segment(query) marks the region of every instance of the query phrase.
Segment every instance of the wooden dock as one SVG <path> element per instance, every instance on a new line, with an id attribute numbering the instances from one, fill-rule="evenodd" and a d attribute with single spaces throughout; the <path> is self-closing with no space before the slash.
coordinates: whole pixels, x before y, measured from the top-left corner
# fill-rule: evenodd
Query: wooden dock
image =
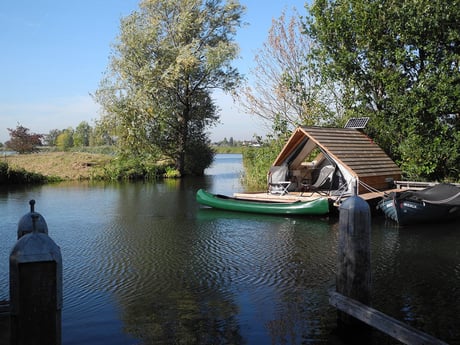
<path id="1" fill-rule="evenodd" d="M 283 202 L 288 203 L 300 201 L 303 202 L 311 201 L 323 197 L 327 198 L 333 203 L 339 202 L 345 200 L 348 196 L 329 195 L 325 193 L 311 192 L 290 192 L 286 194 L 273 194 L 266 192 L 255 192 L 251 193 L 234 193 L 233 196 L 238 199 L 245 200 L 267 202 Z M 395 188 L 382 191 L 370 192 L 361 194 L 358 196 L 369 202 L 377 201 L 383 197 L 386 194 L 393 192 L 397 192 L 405 190 L 407 188 Z"/>
<path id="2" fill-rule="evenodd" d="M 320 193 L 316 192 L 299 192 L 291 192 L 284 194 L 276 194 L 265 192 L 234 193 L 233 196 L 238 199 L 245 200 L 267 202 L 285 202 L 287 203 L 299 201 L 304 202 L 314 200 L 323 197 L 328 198 L 334 205 L 347 199 L 351 195 L 337 195 L 325 191 Z M 358 194 L 360 197 L 370 203 L 374 203 L 380 200 L 383 196 L 393 192 L 399 192 L 410 189 L 413 190 L 419 190 L 436 185 L 438 182 L 401 181 L 394 181 L 394 188 L 378 191 L 367 192 Z M 453 184 L 459 186 L 460 188 L 460 184 Z"/>

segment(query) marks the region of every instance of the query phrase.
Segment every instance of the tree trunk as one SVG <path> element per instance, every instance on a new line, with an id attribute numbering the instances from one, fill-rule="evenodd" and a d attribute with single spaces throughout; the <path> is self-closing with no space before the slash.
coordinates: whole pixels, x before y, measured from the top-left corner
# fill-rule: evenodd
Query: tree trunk
<path id="1" fill-rule="evenodd" d="M 182 177 L 186 174 L 185 166 L 186 150 L 188 140 L 188 123 L 190 108 L 188 105 L 186 105 L 179 120 L 178 156 L 178 160 L 176 163 L 177 169 Z"/>

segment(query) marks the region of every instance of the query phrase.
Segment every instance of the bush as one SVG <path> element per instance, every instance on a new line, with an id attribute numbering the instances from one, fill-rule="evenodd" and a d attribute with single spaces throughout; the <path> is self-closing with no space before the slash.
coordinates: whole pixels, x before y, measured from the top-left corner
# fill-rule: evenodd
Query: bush
<path id="1" fill-rule="evenodd" d="M 8 164 L 5 162 L 0 162 L 0 185 L 6 183 L 8 178 Z"/>
<path id="2" fill-rule="evenodd" d="M 204 174 L 204 170 L 210 166 L 213 162 L 215 153 L 208 143 L 198 140 L 189 143 L 187 147 L 185 162 L 185 174 L 190 175 L 200 176 Z"/>
<path id="3" fill-rule="evenodd" d="M 142 158 L 138 157 L 127 159 L 120 156 L 116 158 L 108 165 L 104 169 L 103 176 L 99 177 L 102 179 L 115 180 L 119 181 L 122 180 L 139 180 L 144 179 L 153 180 L 163 175 L 166 170 L 164 166 L 157 164 L 156 160 L 146 157 Z"/>
<path id="4" fill-rule="evenodd" d="M 37 184 L 44 183 L 54 181 L 54 179 L 50 179 L 43 175 L 37 173 L 29 172 L 23 169 L 13 169 L 9 167 L 8 163 L 4 162 L 0 162 L 0 184 Z"/>
<path id="5" fill-rule="evenodd" d="M 259 147 L 251 147 L 243 149 L 243 163 L 245 171 L 243 182 L 250 190 L 259 190 L 267 187 L 267 174 L 271 166 L 284 145 L 284 140 L 279 139 L 277 140 L 268 140 Z"/>

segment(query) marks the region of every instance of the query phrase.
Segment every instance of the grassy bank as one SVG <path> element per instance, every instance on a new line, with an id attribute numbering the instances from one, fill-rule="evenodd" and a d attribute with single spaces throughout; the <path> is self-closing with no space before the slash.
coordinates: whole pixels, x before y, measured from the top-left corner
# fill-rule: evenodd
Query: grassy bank
<path id="1" fill-rule="evenodd" d="M 78 180 L 98 178 L 104 175 L 104 169 L 113 160 L 112 156 L 102 154 L 57 152 L 52 152 L 48 153 L 42 153 L 6 156 L 0 160 L 8 164 L 9 168 L 16 171 L 25 170 L 26 172 L 39 174 L 55 180 L 57 179 L 66 180 Z"/>
<path id="2" fill-rule="evenodd" d="M 81 152 L 47 152 L 38 153 L 6 155 L 0 156 L 0 162 L 3 166 L 0 170 L 0 184 L 11 183 L 43 183 L 64 180 L 129 180 L 147 178 L 147 179 L 154 178 L 161 176 L 168 178 L 175 178 L 179 176 L 177 171 L 171 167 L 171 162 L 165 161 L 156 161 L 144 160 L 141 165 L 138 161 L 132 160 L 120 161 L 110 154 Z M 220 147 L 217 153 L 241 153 L 243 149 L 242 147 Z"/>
<path id="3" fill-rule="evenodd" d="M 218 154 L 241 154 L 243 150 L 243 147 L 239 146 L 213 146 L 214 151 Z"/>

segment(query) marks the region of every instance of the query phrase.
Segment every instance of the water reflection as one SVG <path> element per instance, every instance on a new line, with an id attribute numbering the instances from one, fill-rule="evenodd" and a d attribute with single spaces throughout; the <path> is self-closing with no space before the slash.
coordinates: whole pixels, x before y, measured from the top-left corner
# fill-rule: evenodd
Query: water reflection
<path id="1" fill-rule="evenodd" d="M 28 201 L 33 198 L 37 200 L 36 210 L 47 219 L 50 235 L 61 248 L 64 266 L 63 344 L 315 344 L 328 343 L 335 326 L 336 311 L 328 304 L 327 290 L 334 288 L 338 224 L 336 218 L 290 218 L 229 212 L 202 208 L 194 201 L 197 188 L 205 188 L 215 193 L 230 194 L 240 190 L 241 156 L 221 156 L 203 178 L 147 183 L 110 184 L 98 183 L 67 183 L 40 187 L 0 190 L 1 236 L 0 249 L 0 292 L 2 299 L 8 298 L 8 254 L 16 240 L 17 221 L 28 209 Z M 379 218 L 373 219 L 372 240 L 373 289 L 373 306 L 382 311 L 452 344 L 460 342 L 460 323 L 457 316 L 460 311 L 460 235 L 457 224 L 400 228 Z M 373 344 L 393 344 L 393 340 L 379 335 Z"/>
<path id="2" fill-rule="evenodd" d="M 318 283 L 330 285 L 334 261 L 333 245 L 328 238 L 332 234 L 327 219 L 297 219 L 229 213 L 197 207 L 192 190 L 184 181 L 166 185 L 137 184 L 121 191 L 116 215 L 108 229 L 100 234 L 97 260 L 102 271 L 97 275 L 99 287 L 114 294 L 123 311 L 123 320 L 126 331 L 144 343 L 237 344 L 265 342 L 288 337 L 297 340 L 314 337 L 309 332 L 318 333 L 318 315 L 324 315 L 324 301 L 313 291 L 318 288 Z M 307 242 L 315 248 L 311 251 L 304 251 Z M 305 295 L 307 289 L 313 292 Z M 315 282 L 310 278 L 316 276 Z"/>
<path id="3" fill-rule="evenodd" d="M 377 222 L 373 234 L 380 236 L 374 240 L 374 252 L 376 257 L 374 261 L 374 303 L 378 309 L 421 330 L 453 344 L 460 340 L 460 333 L 458 325 L 454 326 L 452 322 L 460 312 L 460 276 L 456 274 L 460 260 L 460 238 L 457 223 L 429 225 L 418 225 L 413 227 L 397 228 L 379 228 Z"/>

